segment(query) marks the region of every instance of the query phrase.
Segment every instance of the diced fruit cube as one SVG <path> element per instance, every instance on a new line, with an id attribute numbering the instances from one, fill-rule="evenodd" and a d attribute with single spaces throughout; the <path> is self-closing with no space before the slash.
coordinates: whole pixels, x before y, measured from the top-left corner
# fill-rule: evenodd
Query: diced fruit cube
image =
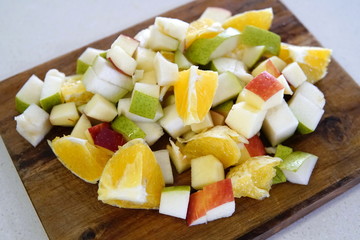
<path id="1" fill-rule="evenodd" d="M 89 67 L 91 66 L 97 56 L 98 56 L 105 51 L 89 47 L 80 55 L 80 56 L 77 61 L 76 70 L 76 74 L 84 74 L 88 68 Z"/>
<path id="2" fill-rule="evenodd" d="M 307 78 L 305 74 L 297 62 L 293 62 L 286 66 L 282 71 L 282 73 L 286 79 L 290 84 L 296 88 L 306 81 Z"/>
<path id="3" fill-rule="evenodd" d="M 118 46 L 122 48 L 129 56 L 133 56 L 133 55 L 137 49 L 140 43 L 139 41 L 126 35 L 120 34 L 118 38 L 112 43 L 111 48 Z"/>
<path id="4" fill-rule="evenodd" d="M 40 103 L 40 97 L 42 89 L 44 82 L 37 77 L 36 75 L 32 75 L 17 93 L 15 99 L 16 110 L 20 113 L 24 112 L 29 105 L 33 103 L 39 105 Z"/>
<path id="5" fill-rule="evenodd" d="M 169 143 L 170 141 L 170 145 L 167 145 L 167 150 L 169 151 L 170 157 L 170 158 L 176 169 L 179 174 L 183 172 L 191 167 L 191 164 L 189 160 L 181 153 L 180 148 L 178 145 L 176 145 L 170 138 Z"/>
<path id="6" fill-rule="evenodd" d="M 156 17 L 155 20 L 155 24 L 161 32 L 178 40 L 181 41 L 185 38 L 189 25 L 188 23 L 178 19 L 163 17 Z"/>
<path id="7" fill-rule="evenodd" d="M 116 45 L 109 49 L 107 53 L 107 57 L 116 67 L 118 69 L 122 72 L 130 76 L 135 72 L 137 63 L 135 59 L 130 56 L 123 48 Z"/>
<path id="8" fill-rule="evenodd" d="M 162 54 L 158 52 L 157 52 L 153 63 L 156 75 L 158 85 L 162 86 L 171 85 L 178 79 L 179 72 L 178 74 L 178 68 L 177 64 L 171 62 L 164 58 Z"/>
<path id="9" fill-rule="evenodd" d="M 22 114 L 15 117 L 16 124 L 16 128 L 17 132 L 35 147 L 36 147 L 45 136 L 50 130 L 52 126 L 49 120 L 49 114 L 37 105 L 33 103 L 25 110 Z"/>
<path id="10" fill-rule="evenodd" d="M 231 11 L 228 10 L 223 8 L 215 7 L 207 7 L 200 17 L 200 19 L 205 18 L 211 19 L 215 21 L 216 22 L 222 23 L 232 15 Z"/>
<path id="11" fill-rule="evenodd" d="M 160 137 L 164 135 L 164 132 L 162 128 L 158 122 L 136 122 L 136 125 L 141 128 L 146 135 L 144 139 L 148 144 L 149 146 L 153 145 L 156 141 L 160 139 Z"/>
<path id="12" fill-rule="evenodd" d="M 138 138 L 145 138 L 146 135 L 143 130 L 134 123 L 134 122 L 122 115 L 121 116 L 117 116 L 111 124 L 112 129 L 118 132 L 123 135 L 126 139 L 128 141 Z"/>
<path id="13" fill-rule="evenodd" d="M 81 116 L 74 127 L 70 135 L 74 137 L 83 139 L 87 139 L 85 133 L 88 129 L 92 127 L 90 120 L 89 120 L 85 114 L 82 114 Z"/>
<path id="14" fill-rule="evenodd" d="M 201 157 L 195 158 L 191 160 L 191 185 L 193 188 L 198 190 L 203 188 L 205 186 L 210 184 L 224 179 L 224 168 L 221 162 L 217 158 L 212 155 L 209 155 Z"/>
<path id="15" fill-rule="evenodd" d="M 216 90 L 214 98 L 213 97 L 212 107 L 214 107 L 231 99 L 236 97 L 240 92 L 242 90 L 242 86 L 240 83 L 239 79 L 233 74 L 229 72 L 225 72 L 221 74 L 220 74 L 218 78 L 218 86 Z"/>
<path id="16" fill-rule="evenodd" d="M 198 123 L 194 123 L 190 125 L 192 131 L 195 131 L 193 132 L 198 133 L 210 128 L 214 126 L 210 112 L 207 114 L 206 114 L 205 118 L 202 122 Z"/>
<path id="17" fill-rule="evenodd" d="M 135 53 L 135 59 L 137 62 L 137 69 L 142 69 L 146 71 L 150 71 L 154 68 L 153 64 L 156 53 L 153 50 L 141 47 L 138 47 L 136 52 Z"/>
<path id="18" fill-rule="evenodd" d="M 51 108 L 56 105 L 62 103 L 63 101 L 61 93 L 61 86 L 64 81 L 66 75 L 62 73 L 55 69 L 51 69 L 46 73 L 40 97 L 40 104 L 43 109 L 48 112 L 50 112 Z"/>
<path id="19" fill-rule="evenodd" d="M 192 226 L 200 224 L 207 223 L 206 213 L 207 211 L 206 197 L 204 191 L 200 190 L 196 192 L 191 194 L 190 197 L 188 208 L 187 216 L 186 218 L 188 226 Z"/>
<path id="20" fill-rule="evenodd" d="M 132 94 L 129 112 L 149 119 L 153 119 L 156 115 L 157 110 L 160 103 L 159 102 L 160 87 L 157 85 L 142 83 L 136 83 Z"/>
<path id="21" fill-rule="evenodd" d="M 57 126 L 75 126 L 75 125 L 80 117 L 76 106 L 74 102 L 68 102 L 70 103 L 65 103 L 54 106 L 51 111 L 50 116 L 50 121 L 52 125 Z"/>
<path id="22" fill-rule="evenodd" d="M 155 157 L 161 168 L 165 183 L 166 184 L 173 184 L 174 182 L 173 174 L 171 165 L 170 160 L 169 151 L 166 149 L 162 150 L 154 151 Z"/>
<path id="23" fill-rule="evenodd" d="M 162 190 L 159 211 L 159 213 L 179 218 L 184 219 L 186 219 L 186 215 L 187 213 L 190 194 L 190 186 L 174 186 L 170 187 L 166 187 Z"/>
<path id="24" fill-rule="evenodd" d="M 317 105 L 318 107 L 323 108 L 325 104 L 326 100 L 325 101 L 324 95 L 315 85 L 309 82 L 305 81 L 296 89 L 295 94 L 299 94 L 299 93 L 303 96 L 308 99 L 313 103 Z"/>
<path id="25" fill-rule="evenodd" d="M 161 32 L 157 26 L 150 26 L 149 29 L 149 36 L 147 42 L 147 46 L 151 49 L 155 51 L 165 50 L 166 51 L 173 51 L 177 50 L 179 43 L 179 41 Z"/>
<path id="26" fill-rule="evenodd" d="M 100 95 L 96 93 L 86 105 L 84 109 L 84 112 L 87 116 L 100 121 L 105 122 L 109 122 L 113 120 L 116 116 L 117 114 L 117 110 L 114 104 L 109 101 Z"/>
<path id="27" fill-rule="evenodd" d="M 183 134 L 184 133 L 189 131 L 190 130 L 190 126 L 189 125 L 185 126 L 182 120 L 179 116 L 176 109 L 176 105 L 174 104 L 163 109 L 164 113 L 164 115 L 160 120 L 160 124 L 171 137 L 176 138 Z"/>

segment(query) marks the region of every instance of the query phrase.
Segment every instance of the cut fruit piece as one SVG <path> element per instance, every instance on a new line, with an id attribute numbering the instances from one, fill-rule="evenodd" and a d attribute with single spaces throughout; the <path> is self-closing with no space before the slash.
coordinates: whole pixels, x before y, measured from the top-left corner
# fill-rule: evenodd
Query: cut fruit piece
<path id="1" fill-rule="evenodd" d="M 283 162 L 281 163 L 279 167 L 283 172 L 289 182 L 295 183 L 298 184 L 307 185 L 308 183 L 313 170 L 318 159 L 318 157 L 312 154 L 304 152 L 296 151 L 289 154 L 289 155 L 285 157 Z"/>
<path id="2" fill-rule="evenodd" d="M 284 86 L 272 75 L 265 71 L 258 75 L 252 80 L 247 84 L 241 93 L 242 98 L 246 103 L 255 107 L 255 108 L 267 110 L 281 103 L 283 99 L 284 93 Z"/>
<path id="3" fill-rule="evenodd" d="M 22 87 L 17 93 L 15 99 L 15 105 L 16 109 L 19 113 L 23 113 L 29 105 L 35 103 L 33 104 L 39 105 L 40 103 L 40 97 L 42 89 L 44 82 L 37 77 L 36 75 L 32 75 L 25 83 Z"/>
<path id="4" fill-rule="evenodd" d="M 221 114 L 215 111 L 211 110 L 209 112 L 214 126 L 223 125 L 225 124 L 225 117 Z"/>
<path id="5" fill-rule="evenodd" d="M 222 163 L 217 158 L 212 155 L 208 155 L 196 158 L 195 158 L 191 160 L 191 185 L 193 188 L 198 190 L 203 188 L 205 186 L 216 182 L 224 179 L 224 169 Z"/>
<path id="6" fill-rule="evenodd" d="M 234 131 L 225 126 L 217 126 L 207 131 L 198 134 L 191 138 L 187 140 L 181 140 L 186 144 L 181 151 L 189 160 L 199 157 L 207 155 L 212 155 L 218 159 L 222 162 L 224 168 L 237 164 L 240 157 L 240 151 L 237 145 L 238 142 L 242 141 L 240 135 Z"/>
<path id="7" fill-rule="evenodd" d="M 231 179 L 233 188 L 234 196 L 237 198 L 244 197 L 248 197 L 260 200 L 270 196 L 269 193 L 272 184 L 272 180 L 276 173 L 275 167 L 279 165 L 283 161 L 279 158 L 267 156 L 258 156 L 250 159 L 241 164 L 230 169 L 226 177 Z"/>
<path id="8" fill-rule="evenodd" d="M 252 138 L 248 139 L 248 142 L 250 143 L 244 143 L 245 147 L 248 152 L 250 157 L 252 157 L 261 156 L 266 154 L 265 152 L 265 148 L 263 143 L 259 136 L 260 135 L 254 135 Z"/>
<path id="9" fill-rule="evenodd" d="M 153 60 L 156 54 L 153 50 L 141 47 L 138 47 L 136 52 L 135 53 L 135 59 L 137 62 L 137 69 L 141 69 L 145 71 L 149 71 L 153 70 Z"/>
<path id="10" fill-rule="evenodd" d="M 61 126 L 68 127 L 75 126 L 75 125 L 80 117 L 75 104 L 74 102 L 68 102 L 70 103 L 65 103 L 54 106 L 51 111 L 50 116 L 50 121 L 52 125 L 57 126 Z"/>
<path id="11" fill-rule="evenodd" d="M 227 57 L 221 57 L 213 60 L 211 64 L 211 69 L 218 72 L 219 73 L 230 72 L 234 74 L 238 78 L 241 85 L 243 87 L 249 82 L 253 79 L 253 76 L 247 72 L 246 67 L 243 62 L 240 61 L 236 59 Z"/>
<path id="12" fill-rule="evenodd" d="M 190 186 L 174 186 L 170 187 L 166 187 L 162 190 L 161 197 L 160 205 L 159 209 L 159 213 L 179 218 L 184 219 L 186 219 L 190 194 Z"/>
<path id="13" fill-rule="evenodd" d="M 284 87 L 284 94 L 288 95 L 292 95 L 293 93 L 293 92 L 286 79 L 282 73 L 277 79 Z"/>
<path id="14" fill-rule="evenodd" d="M 268 30 L 270 27 L 272 23 L 273 17 L 273 13 L 272 8 L 265 8 L 267 9 L 255 10 L 248 11 L 241 13 L 240 13 L 229 18 L 223 23 L 223 27 L 225 28 L 232 27 L 237 29 L 242 32 L 243 30 L 244 32 L 245 27 L 249 25 L 255 26 L 262 29 Z"/>
<path id="15" fill-rule="evenodd" d="M 29 106 L 23 113 L 19 115 L 14 118 L 16 122 L 16 128 L 17 132 L 31 144 L 36 147 L 50 130 L 51 130 L 52 126 L 49 120 L 49 114 L 44 110 L 34 103 L 29 105 Z"/>
<path id="16" fill-rule="evenodd" d="M 155 122 L 162 118 L 164 114 L 163 110 L 160 104 L 158 104 L 158 107 L 156 111 L 155 116 L 153 119 L 146 118 L 130 112 L 129 111 L 131 103 L 131 98 L 123 98 L 118 101 L 118 105 L 117 107 L 118 111 L 118 115 L 124 115 L 131 120 L 135 122 Z"/>
<path id="17" fill-rule="evenodd" d="M 202 18 L 197 20 L 190 23 L 188 30 L 186 34 L 185 43 L 185 49 L 189 47 L 196 39 L 209 38 L 213 38 L 224 30 L 221 26 L 221 24 L 211 19 L 207 18 Z"/>
<path id="18" fill-rule="evenodd" d="M 81 116 L 74 127 L 70 135 L 74 137 L 83 139 L 87 139 L 85 133 L 88 129 L 92 127 L 91 123 L 85 114 L 82 114 Z"/>
<path id="19" fill-rule="evenodd" d="M 293 149 L 289 147 L 279 144 L 276 148 L 275 157 L 278 157 L 284 160 L 285 158 L 293 152 Z"/>
<path id="20" fill-rule="evenodd" d="M 228 114 L 232 108 L 232 107 L 234 104 L 233 100 L 229 100 L 213 108 L 212 110 L 222 115 L 226 118 Z"/>
<path id="21" fill-rule="evenodd" d="M 133 56 L 138 47 L 140 43 L 139 41 L 126 35 L 120 34 L 118 38 L 112 43 L 111 48 L 118 46 L 122 48 L 129 56 Z"/>
<path id="22" fill-rule="evenodd" d="M 185 51 L 185 55 L 189 61 L 195 64 L 205 65 L 215 58 L 221 57 L 235 49 L 237 45 L 239 40 L 240 32 L 233 28 L 229 28 L 212 38 L 200 38 L 194 41 Z"/>
<path id="23" fill-rule="evenodd" d="M 240 43 L 243 44 L 247 46 L 265 46 L 265 53 L 268 53 L 272 55 L 278 55 L 280 51 L 280 48 L 281 40 L 280 36 L 274 33 L 251 25 L 245 26 L 245 29 L 242 31 L 240 39 Z"/>
<path id="24" fill-rule="evenodd" d="M 220 74 L 218 78 L 218 86 L 216 90 L 214 98 L 213 97 L 212 107 L 214 107 L 231 99 L 237 97 L 241 90 L 242 90 L 242 86 L 236 76 L 230 72 L 225 72 L 221 74 Z"/>
<path id="25" fill-rule="evenodd" d="M 100 121 L 105 122 L 109 122 L 113 120 L 116 116 L 117 114 L 117 110 L 114 104 L 109 101 L 100 95 L 96 93 L 86 105 L 84 109 L 84 112 L 87 116 Z"/>
<path id="26" fill-rule="evenodd" d="M 333 50 L 319 47 L 301 46 L 297 46 L 289 44 L 281 43 L 281 50 L 279 56 L 281 58 L 288 63 L 297 62 L 300 66 L 304 72 L 307 77 L 307 81 L 314 83 L 322 79 L 326 76 L 329 62 L 330 64 L 332 51 Z"/>
<path id="27" fill-rule="evenodd" d="M 203 190 L 200 190 L 196 192 L 191 194 L 190 196 L 187 215 L 186 219 L 188 226 L 192 226 L 200 224 L 207 223 L 206 213 L 207 211 L 207 200 L 206 198 Z"/>
<path id="28" fill-rule="evenodd" d="M 248 47 L 244 49 L 242 60 L 247 67 L 249 68 L 253 67 L 263 54 L 265 50 L 265 46 L 256 46 L 252 47 Z"/>
<path id="29" fill-rule="evenodd" d="M 235 211 L 235 201 L 233 192 L 232 181 L 231 179 L 226 179 L 219 181 L 209 185 L 205 186 L 203 190 L 206 198 L 206 206 L 207 210 L 206 215 L 207 221 L 213 221 L 217 219 L 231 216 Z"/>
<path id="30" fill-rule="evenodd" d="M 180 41 L 182 41 L 185 39 L 186 35 L 189 25 L 188 23 L 178 19 L 173 18 L 161 17 L 156 17 L 155 20 L 155 24 L 161 32 Z"/>
<path id="31" fill-rule="evenodd" d="M 174 60 L 177 65 L 178 65 L 178 69 L 181 70 L 185 70 L 190 68 L 193 64 L 187 60 L 187 59 L 183 53 L 179 50 L 178 49 L 175 53 Z"/>
<path id="32" fill-rule="evenodd" d="M 106 165 L 99 181 L 98 199 L 105 203 L 122 208 L 153 209 L 159 208 L 160 202 L 161 192 L 165 184 L 160 167 L 155 158 L 154 154 L 142 139 L 135 139 L 122 146 L 111 158 Z"/>
<path id="33" fill-rule="evenodd" d="M 129 112 L 137 115 L 143 117 L 150 119 L 154 119 L 156 115 L 157 110 L 160 104 L 159 101 L 160 87 L 157 85 L 142 83 L 136 83 L 133 90 L 131 100 L 129 111 Z"/>
<path id="34" fill-rule="evenodd" d="M 194 123 L 190 125 L 192 131 L 196 133 L 199 133 L 204 131 L 214 126 L 210 112 L 208 112 L 208 113 L 203 121 L 199 123 Z"/>
<path id="35" fill-rule="evenodd" d="M 40 104 L 43 109 L 48 112 L 50 112 L 51 108 L 54 106 L 63 102 L 63 99 L 61 93 L 61 86 L 64 81 L 65 77 L 65 74 L 60 72 L 59 71 L 55 69 L 51 69 L 46 73 L 40 97 Z"/>
<path id="36" fill-rule="evenodd" d="M 174 104 L 163 109 L 164 113 L 164 116 L 159 120 L 160 124 L 171 137 L 176 138 L 187 132 L 191 129 L 189 125 L 185 126 L 176 109 L 176 105 Z"/>
<path id="37" fill-rule="evenodd" d="M 293 62 L 286 66 L 282 71 L 282 73 L 286 79 L 290 84 L 296 88 L 300 86 L 303 82 L 305 82 L 307 78 L 305 74 L 302 70 L 297 62 Z"/>
<path id="38" fill-rule="evenodd" d="M 174 179 L 171 165 L 170 160 L 169 151 L 166 149 L 162 150 L 154 151 L 155 157 L 161 168 L 165 183 L 166 184 L 172 184 L 174 183 Z"/>
<path id="39" fill-rule="evenodd" d="M 85 86 L 82 81 L 83 75 L 71 75 L 73 76 L 66 77 L 61 87 L 61 93 L 65 102 L 75 102 L 76 106 L 80 106 L 85 104 L 91 99 L 94 94 L 86 90 Z"/>
<path id="40" fill-rule="evenodd" d="M 179 73 L 179 78 L 174 85 L 174 89 L 176 109 L 178 114 L 184 122 L 184 125 L 189 125 L 195 123 L 199 123 L 203 121 L 211 106 L 218 84 L 218 75 L 216 72 L 199 70 L 194 65 L 188 70 L 184 70 Z"/>
<path id="41" fill-rule="evenodd" d="M 167 150 L 169 151 L 170 157 L 170 158 L 176 169 L 179 174 L 183 172 L 191 167 L 191 163 L 189 159 L 184 156 L 181 152 L 181 148 L 183 148 L 182 144 L 178 142 L 176 144 L 170 139 L 169 138 L 170 145 L 167 145 Z"/>
<path id="42" fill-rule="evenodd" d="M 53 140 L 48 142 L 54 153 L 62 164 L 74 174 L 85 181 L 91 183 L 96 183 L 99 179 L 107 162 L 111 156 L 108 151 L 106 151 L 91 144 L 86 140 L 69 136 L 60 137 L 62 138 L 57 137 Z"/>
<path id="43" fill-rule="evenodd" d="M 121 116 L 117 116 L 111 124 L 111 128 L 124 136 L 128 142 L 129 141 L 138 138 L 145 138 L 146 135 L 144 131 L 134 123 L 134 122 L 122 115 Z"/>
<path id="44" fill-rule="evenodd" d="M 153 63 L 156 76 L 157 80 L 157 84 L 161 86 L 172 85 L 177 81 L 179 75 L 178 68 L 177 64 L 171 62 L 164 58 L 162 54 L 158 52 L 157 52 Z"/>
<path id="45" fill-rule="evenodd" d="M 142 78 L 137 81 L 137 82 L 142 83 L 152 84 L 155 85 L 157 84 L 157 80 L 155 71 L 153 70 L 145 72 L 144 71 Z"/>
<path id="46" fill-rule="evenodd" d="M 95 48 L 88 47 L 79 57 L 77 60 L 76 67 L 76 74 L 84 74 L 88 68 L 89 67 L 91 66 L 96 57 L 105 52 L 104 50 L 95 49 Z"/>
<path id="47" fill-rule="evenodd" d="M 178 49 L 179 41 L 161 32 L 159 28 L 158 27 L 153 25 L 149 27 L 149 37 L 147 43 L 147 47 L 155 51 L 162 51 L 160 50 L 169 51 L 175 51 Z"/>
<path id="48" fill-rule="evenodd" d="M 137 61 L 129 55 L 128 54 L 124 49 L 116 45 L 107 51 L 107 58 L 122 72 L 129 76 L 133 75 L 136 69 Z"/>
<path id="49" fill-rule="evenodd" d="M 324 114 L 324 110 L 314 103 L 312 102 L 307 98 L 302 95 L 303 94 L 298 93 L 290 99 L 289 103 L 289 107 L 299 122 L 297 129 L 301 134 L 307 134 L 313 132 L 316 128 L 321 119 L 322 115 Z"/>
<path id="50" fill-rule="evenodd" d="M 118 150 L 119 146 L 123 146 L 126 142 L 125 138 L 119 133 L 115 131 L 112 130 L 109 123 L 100 123 L 102 124 L 95 125 L 95 126 L 88 129 L 92 137 L 93 141 L 95 145 L 100 146 L 109 150 L 113 152 L 115 152 Z"/>
<path id="51" fill-rule="evenodd" d="M 216 22 L 222 23 L 232 15 L 231 11 L 228 10 L 223 8 L 215 7 L 207 7 L 200 17 L 199 19 L 210 19 Z"/>
<path id="52" fill-rule="evenodd" d="M 266 60 L 265 60 L 258 65 L 252 72 L 252 75 L 255 77 L 265 71 L 266 71 L 272 75 L 276 78 L 280 76 L 281 75 L 280 71 L 273 62 L 270 58 Z M 274 59 L 277 56 L 273 56 Z"/>
<path id="53" fill-rule="evenodd" d="M 304 82 L 296 89 L 295 94 L 300 94 L 309 100 L 313 103 L 317 105 L 319 108 L 323 108 L 325 105 L 326 99 L 325 101 L 324 95 L 316 86 L 306 81 L 307 82 Z"/>
<path id="54" fill-rule="evenodd" d="M 136 125 L 142 129 L 145 134 L 145 138 L 144 139 L 147 143 L 149 146 L 153 145 L 156 141 L 160 139 L 160 137 L 164 135 L 164 133 L 163 129 L 159 123 L 157 122 L 136 122 Z"/>
<path id="55" fill-rule="evenodd" d="M 276 174 L 273 179 L 272 182 L 273 185 L 286 182 L 287 181 L 286 177 L 281 169 L 277 166 L 276 168 L 275 166 L 276 172 Z"/>
<path id="56" fill-rule="evenodd" d="M 273 147 L 280 143 L 284 141 L 290 137 L 294 134 L 296 130 L 298 125 L 298 121 L 289 107 L 287 103 L 283 100 L 281 104 L 269 109 L 266 114 L 263 124 L 262 129 L 267 138 L 270 142 Z"/>
<path id="57" fill-rule="evenodd" d="M 224 122 L 232 129 L 236 131 L 248 139 L 252 137 L 259 132 L 266 114 L 266 110 L 260 110 L 250 105 L 245 102 L 239 102 L 233 106 Z"/>

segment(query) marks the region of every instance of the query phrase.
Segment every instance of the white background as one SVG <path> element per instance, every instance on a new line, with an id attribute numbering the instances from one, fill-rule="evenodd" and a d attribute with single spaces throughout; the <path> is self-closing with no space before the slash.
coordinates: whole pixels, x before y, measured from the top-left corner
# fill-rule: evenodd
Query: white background
<path id="1" fill-rule="evenodd" d="M 103 38 L 189 1 L 185 0 L 155 0 L 149 1 L 133 0 L 129 1 L 103 0 L 76 0 L 72 1 L 60 0 L 0 0 L 0 80 L 4 79 L 92 42 Z M 333 56 L 356 81 L 360 83 L 359 53 L 360 25 L 360 5 L 358 1 L 322 0 L 313 1 L 309 0 L 298 1 L 292 0 L 283 0 L 285 4 L 315 36 L 323 46 L 333 49 Z M 272 237 L 274 239 L 357 239 L 360 235 L 360 186 L 357 186 L 326 204 L 293 224 Z M 0 164 L 0 224 L 0 239 L 42 239 L 44 232 L 38 229 L 40 223 L 35 220 L 36 216 L 30 205 L 15 169 L 10 161 L 1 157 Z"/>

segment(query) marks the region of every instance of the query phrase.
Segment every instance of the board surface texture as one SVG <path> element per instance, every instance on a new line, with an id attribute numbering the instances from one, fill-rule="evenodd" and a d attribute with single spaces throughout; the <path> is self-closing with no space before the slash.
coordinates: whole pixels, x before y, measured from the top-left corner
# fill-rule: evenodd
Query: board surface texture
<path id="1" fill-rule="evenodd" d="M 329 66 L 329 72 L 326 78 L 316 84 L 325 94 L 326 100 L 325 113 L 319 125 L 314 133 L 302 136 L 297 134 L 283 144 L 296 149 L 318 155 L 319 159 L 308 186 L 304 186 L 286 183 L 273 186 L 267 199 L 260 201 L 247 198 L 236 199 L 236 211 L 233 216 L 198 226 L 188 227 L 183 220 L 159 214 L 157 210 L 143 210 L 121 209 L 104 204 L 97 200 L 97 185 L 89 184 L 78 178 L 60 164 L 45 141 L 34 148 L 16 132 L 14 119 L 16 115 L 14 99 L 17 92 L 32 73 L 43 79 L 46 72 L 53 67 L 69 75 L 74 73 L 76 60 L 87 46 L 52 60 L 27 71 L 18 74 L 0 83 L 0 128 L 1 134 L 28 193 L 50 239 L 208 239 L 236 239 L 265 238 L 278 231 L 360 182 L 360 136 L 359 132 L 360 120 L 360 88 L 333 58 Z M 291 44 L 311 46 L 319 46 L 318 42 L 285 6 L 278 1 L 239 1 L 235 0 L 217 1 L 213 0 L 206 0 L 192 2 L 161 15 L 180 19 L 190 22 L 199 17 L 207 6 L 218 6 L 231 10 L 233 14 L 249 10 L 273 7 L 274 19 L 271 30 L 280 35 L 283 41 Z M 108 49 L 119 34 L 118 33 L 88 45 L 100 49 Z M 131 36 L 153 23 L 154 19 L 149 20 L 125 30 L 121 33 Z M 190 172 L 188 171 L 180 175 L 175 175 L 176 185 L 190 184 Z M 58 127 L 53 129 L 45 138 L 50 139 L 70 132 L 70 130 Z M 165 145 L 165 137 L 163 142 L 154 147 L 158 149 Z"/>

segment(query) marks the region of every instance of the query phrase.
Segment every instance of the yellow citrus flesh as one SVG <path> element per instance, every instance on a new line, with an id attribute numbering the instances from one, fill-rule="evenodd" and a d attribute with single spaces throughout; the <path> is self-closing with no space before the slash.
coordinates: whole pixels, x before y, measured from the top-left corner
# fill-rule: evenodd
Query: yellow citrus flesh
<path id="1" fill-rule="evenodd" d="M 183 142 L 187 143 L 180 149 L 183 154 L 190 160 L 199 157 L 209 155 L 213 155 L 222 162 L 224 168 L 237 164 L 240 158 L 240 150 L 237 144 L 241 141 L 241 136 L 229 128 L 225 126 L 217 126 L 207 131 L 199 134 Z"/>
<path id="2" fill-rule="evenodd" d="M 108 204 L 119 207 L 124 208 L 157 209 L 159 207 L 161 192 L 165 185 L 161 169 L 156 160 L 154 154 L 146 143 L 141 139 L 134 139 L 123 146 L 118 150 L 108 162 L 105 167 L 99 182 L 98 199 Z"/>
<path id="3" fill-rule="evenodd" d="M 272 23 L 273 17 L 273 13 L 272 8 L 265 8 L 267 9 L 258 10 L 246 11 L 246 12 L 235 15 L 226 20 L 223 24 L 224 29 L 231 27 L 236 29 L 240 31 L 243 31 L 246 26 L 250 25 L 267 30 L 269 29 Z"/>
<path id="4" fill-rule="evenodd" d="M 190 69 L 186 70 L 180 72 L 178 80 L 174 83 L 174 91 L 176 108 L 179 115 L 182 119 L 185 125 L 189 125 L 195 123 L 200 123 L 204 119 L 206 115 L 209 111 L 218 85 L 218 76 L 217 72 L 211 71 L 207 71 L 199 70 L 195 67 L 191 67 Z"/>
<path id="5" fill-rule="evenodd" d="M 324 78 L 327 73 L 327 69 L 329 62 L 330 64 L 332 51 L 333 50 L 319 47 L 300 46 L 296 46 L 288 44 L 282 43 L 280 52 L 279 57 L 288 63 L 293 62 L 297 62 L 307 76 L 307 81 L 314 83 Z"/>
<path id="6" fill-rule="evenodd" d="M 112 155 L 112 152 L 95 146 L 91 144 L 86 140 L 70 136 L 65 136 L 63 137 L 56 137 L 53 141 L 49 143 L 54 153 L 62 164 L 67 168 L 73 173 L 85 181 L 91 183 L 96 183 L 99 179 L 106 164 Z"/>
<path id="7" fill-rule="evenodd" d="M 67 78 L 66 79 L 62 85 L 61 90 L 62 95 L 66 103 L 67 102 L 75 102 L 76 106 L 79 106 L 85 104 L 92 98 L 93 94 L 93 93 L 87 91 L 81 80 L 82 76 L 83 75 L 75 75 L 75 76 Z"/>
<path id="8" fill-rule="evenodd" d="M 269 197 L 269 193 L 272 183 L 272 178 L 276 175 L 276 171 L 274 167 L 280 164 L 282 160 L 278 158 L 267 156 L 259 156 L 251 158 L 243 163 L 230 169 L 226 177 L 231 178 L 234 192 L 234 196 L 238 198 L 243 197 L 248 197 L 260 200 L 266 197 Z"/>
<path id="9" fill-rule="evenodd" d="M 186 34 L 185 41 L 185 48 L 188 48 L 196 39 L 203 38 L 212 38 L 219 34 L 219 33 L 223 31 L 223 29 L 220 24 L 216 23 L 214 20 L 206 18 L 202 18 L 197 20 L 190 23 Z"/>

